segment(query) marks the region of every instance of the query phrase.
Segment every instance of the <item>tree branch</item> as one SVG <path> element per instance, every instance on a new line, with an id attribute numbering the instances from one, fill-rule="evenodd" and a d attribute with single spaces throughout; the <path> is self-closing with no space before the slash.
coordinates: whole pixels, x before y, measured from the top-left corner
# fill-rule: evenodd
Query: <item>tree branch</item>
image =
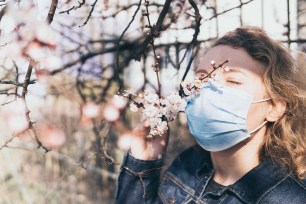
<path id="1" fill-rule="evenodd" d="M 195 12 L 195 21 L 196 19 L 195 31 L 193 37 L 193 38 L 190 44 L 194 47 L 192 48 L 196 47 L 197 43 L 197 37 L 200 31 L 201 20 L 202 18 L 199 12 L 199 10 L 196 4 L 193 0 L 189 0 L 189 2 L 193 8 Z M 195 50 L 197 51 L 195 51 L 190 59 L 185 72 L 183 76 L 182 81 L 184 81 L 190 69 L 192 63 L 198 51 L 198 49 Z"/>
<path id="2" fill-rule="evenodd" d="M 58 3 L 58 0 L 52 0 L 50 8 L 48 14 L 47 19 L 47 23 L 50 24 L 52 23 L 55 13 Z"/>
<path id="3" fill-rule="evenodd" d="M 82 2 L 78 1 L 79 5 L 78 6 L 74 6 L 67 10 L 65 10 L 58 13 L 60 14 L 67 13 L 69 16 L 70 11 L 79 9 L 80 8 L 84 5 L 86 0 L 85 0 L 80 1 Z"/>
<path id="4" fill-rule="evenodd" d="M 117 46 L 106 49 L 102 49 L 104 48 L 98 50 L 94 52 L 90 52 L 73 61 L 68 63 L 62 67 L 58 69 L 51 71 L 50 74 L 53 75 L 65 70 L 81 62 L 84 62 L 91 58 L 101 54 L 109 53 L 114 52 L 117 50 Z M 137 43 L 133 42 L 128 42 L 122 45 L 121 46 L 120 50 L 133 50 L 136 46 L 137 48 Z"/>
<path id="5" fill-rule="evenodd" d="M 24 85 L 24 83 L 20 83 L 12 81 L 6 80 L 0 80 L 0 84 L 14 85 L 17 86 L 23 87 Z M 35 84 L 36 82 L 36 80 L 31 80 L 27 83 L 30 84 Z"/>
<path id="6" fill-rule="evenodd" d="M 2 18 L 6 12 L 7 8 L 5 5 L 1 10 L 0 13 L 0 20 L 1 22 Z"/>
<path id="7" fill-rule="evenodd" d="M 170 8 L 170 6 L 173 0 L 166 0 L 166 2 L 165 2 L 161 12 L 159 16 L 155 26 L 154 27 L 153 33 L 160 33 L 163 29 L 163 23 L 166 16 Z M 147 36 L 142 45 L 142 48 L 140 50 L 136 51 L 134 55 L 133 54 L 133 59 L 140 61 L 141 57 L 142 54 L 145 53 L 145 49 L 146 50 L 148 45 L 150 42 L 152 37 L 151 36 Z"/>
<path id="8" fill-rule="evenodd" d="M 115 77 L 118 81 L 119 83 L 120 79 L 119 76 L 120 72 L 119 55 L 120 47 L 120 43 L 128 29 L 131 25 L 135 18 L 140 8 L 142 1 L 143 0 L 140 0 L 137 6 L 137 8 L 133 15 L 131 20 L 120 36 L 117 43 L 116 56 L 116 71 L 114 72 L 115 76 Z M 120 82 L 119 91 L 120 92 L 121 92 L 123 87 L 122 86 Z"/>
<path id="9" fill-rule="evenodd" d="M 90 18 L 91 17 L 97 2 L 98 2 L 98 0 L 94 0 L 96 1 L 91 5 L 91 9 L 84 23 L 80 26 L 78 27 L 82 27 L 85 26 L 88 22 Z"/>
<path id="10" fill-rule="evenodd" d="M 246 2 L 243 2 L 237 6 L 235 7 L 233 7 L 227 10 L 222 11 L 224 12 L 217 13 L 211 17 L 207 19 L 204 20 L 204 22 L 211 20 L 215 18 L 220 15 L 224 14 L 238 8 L 241 8 L 242 6 L 247 4 L 255 0 L 250 0 Z"/>

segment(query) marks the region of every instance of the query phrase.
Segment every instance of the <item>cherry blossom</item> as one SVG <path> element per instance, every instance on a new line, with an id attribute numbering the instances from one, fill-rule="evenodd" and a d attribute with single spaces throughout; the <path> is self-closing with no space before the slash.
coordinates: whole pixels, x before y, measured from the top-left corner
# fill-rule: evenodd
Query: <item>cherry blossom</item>
<path id="1" fill-rule="evenodd" d="M 184 111 L 187 103 L 177 92 L 173 93 L 166 97 L 159 97 L 155 91 L 151 89 L 137 95 L 133 94 L 133 95 L 126 92 L 120 95 L 130 99 L 131 101 L 130 106 L 130 110 L 134 112 L 140 111 L 141 116 L 139 120 L 143 123 L 147 123 L 150 128 L 150 135 L 155 136 L 160 136 L 165 133 L 168 129 L 168 122 L 172 121 L 176 119 L 179 111 Z"/>
<path id="2" fill-rule="evenodd" d="M 196 97 L 201 93 L 201 87 L 210 80 L 218 80 L 221 78 L 214 73 L 218 68 L 223 68 L 226 72 L 229 68 L 223 66 L 230 60 L 227 60 L 217 66 L 215 61 L 212 59 L 210 63 L 213 69 L 209 74 L 205 75 L 201 74 L 200 77 L 197 77 L 193 80 L 187 80 L 182 82 L 180 87 L 180 91 L 172 93 L 165 97 L 161 96 L 152 89 L 148 89 L 143 92 L 136 95 L 133 90 L 127 90 L 117 96 L 117 101 L 120 96 L 130 99 L 130 110 L 133 112 L 140 112 L 140 121 L 143 123 L 147 123 L 150 128 L 150 135 L 155 136 L 160 136 L 164 134 L 168 129 L 168 122 L 175 120 L 177 117 L 179 112 L 184 112 L 188 101 L 192 100 Z M 112 109 L 109 107 L 106 118 L 110 117 L 111 120 L 115 120 L 119 117 L 119 113 L 114 114 L 115 108 Z M 121 102 L 113 101 L 113 105 L 117 103 L 121 104 Z M 122 102 L 122 106 L 124 105 Z M 117 111 L 119 112 L 117 107 Z"/>
<path id="3" fill-rule="evenodd" d="M 99 115 L 99 111 L 100 109 L 98 105 L 93 103 L 88 103 L 83 106 L 82 111 L 84 115 L 85 116 L 89 118 L 94 118 L 98 116 Z"/>
<path id="4" fill-rule="evenodd" d="M 103 114 L 105 119 L 108 121 L 113 122 L 117 120 L 119 118 L 120 114 L 119 110 L 115 107 L 111 105 L 107 105 L 104 109 L 104 110 Z"/>
<path id="5" fill-rule="evenodd" d="M 226 72 L 230 71 L 230 68 L 227 66 L 223 68 L 225 72 L 226 70 Z"/>
<path id="6" fill-rule="evenodd" d="M 131 103 L 130 106 L 130 110 L 134 112 L 137 112 L 139 108 L 138 107 L 135 103 Z"/>
<path id="7" fill-rule="evenodd" d="M 0 29 L 3 33 L 4 34 L 8 34 L 13 31 L 16 27 L 16 22 L 14 18 L 12 16 L 8 15 L 4 15 L 2 19 L 1 20 L 0 25 Z"/>
<path id="8" fill-rule="evenodd" d="M 126 151 L 130 148 L 131 142 L 131 140 L 133 136 L 131 134 L 125 133 L 121 135 L 120 135 L 117 143 L 118 147 L 123 150 Z"/>
<path id="9" fill-rule="evenodd" d="M 29 124 L 25 116 L 20 114 L 16 114 L 18 115 L 11 115 L 8 120 L 8 124 L 9 128 L 10 129 L 16 134 L 18 134 L 24 131 L 24 130 L 28 129 L 29 125 Z"/>
<path id="10" fill-rule="evenodd" d="M 119 109 L 123 109 L 126 105 L 128 101 L 127 100 L 126 98 L 121 97 L 117 95 L 115 95 L 112 100 L 112 104 L 117 108 Z"/>
<path id="11" fill-rule="evenodd" d="M 61 130 L 57 128 L 53 127 L 49 125 L 50 126 L 47 126 L 42 129 L 43 133 L 41 138 L 40 139 L 41 142 L 46 146 L 52 148 L 57 148 L 63 145 L 66 141 L 66 137 L 65 133 Z"/>
<path id="12" fill-rule="evenodd" d="M 35 62 L 35 66 L 45 66 L 42 68 L 53 68 L 53 66 L 59 67 L 62 62 L 58 60 L 52 59 L 46 60 L 47 56 L 55 55 L 55 50 L 57 42 L 55 37 L 55 33 L 45 21 L 37 18 L 37 6 L 32 3 L 27 4 L 25 3 L 21 3 L 18 5 L 14 3 L 10 2 L 7 5 L 6 13 L 0 23 L 0 30 L 1 34 L 0 45 L 2 45 L 0 48 L 0 58 L 9 58 L 15 61 L 22 59 L 28 60 L 29 56 Z"/>
<path id="13" fill-rule="evenodd" d="M 187 101 L 195 100 L 193 99 L 198 96 L 201 92 L 201 87 L 210 80 L 219 81 L 221 78 L 218 74 L 214 73 L 217 69 L 222 68 L 225 73 L 231 69 L 227 66 L 224 65 L 229 62 L 229 59 L 221 63 L 217 66 L 216 67 L 216 62 L 213 60 L 212 59 L 210 63 L 213 69 L 210 73 L 207 74 L 201 73 L 200 76 L 196 76 L 194 80 L 188 80 L 181 82 L 179 94 Z"/>

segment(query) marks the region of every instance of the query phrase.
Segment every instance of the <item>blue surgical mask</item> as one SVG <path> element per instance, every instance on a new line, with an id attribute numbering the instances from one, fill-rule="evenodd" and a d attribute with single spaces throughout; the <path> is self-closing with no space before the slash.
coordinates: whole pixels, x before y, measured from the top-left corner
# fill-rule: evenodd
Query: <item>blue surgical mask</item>
<path id="1" fill-rule="evenodd" d="M 252 103 L 258 103 L 270 100 L 270 98 L 253 102 L 253 96 L 248 94 L 241 90 L 229 87 L 222 87 L 210 79 L 206 84 L 202 85 L 200 95 L 192 101 L 188 102 L 185 111 L 187 116 L 189 128 L 191 134 L 202 148 L 211 152 L 221 151 L 229 148 L 248 138 L 251 134 L 255 132 L 265 125 L 267 121 L 265 121 L 254 130 L 248 132 L 246 125 L 246 118 L 249 108 Z"/>

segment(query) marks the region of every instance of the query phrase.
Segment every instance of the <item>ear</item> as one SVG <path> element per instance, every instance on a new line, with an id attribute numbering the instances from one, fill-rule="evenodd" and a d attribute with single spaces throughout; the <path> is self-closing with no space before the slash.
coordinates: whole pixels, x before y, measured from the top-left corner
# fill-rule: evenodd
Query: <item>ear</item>
<path id="1" fill-rule="evenodd" d="M 271 108 L 266 117 L 266 120 L 270 122 L 274 122 L 281 118 L 285 112 L 286 110 L 286 104 L 287 104 L 285 100 L 281 99 L 277 100 L 272 100 Z"/>

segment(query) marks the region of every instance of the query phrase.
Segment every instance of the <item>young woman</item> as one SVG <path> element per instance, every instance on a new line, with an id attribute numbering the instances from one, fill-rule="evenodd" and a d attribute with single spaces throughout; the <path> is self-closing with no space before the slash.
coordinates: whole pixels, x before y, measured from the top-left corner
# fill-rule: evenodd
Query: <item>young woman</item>
<path id="1" fill-rule="evenodd" d="M 200 95 L 186 105 L 186 113 L 190 132 L 198 144 L 186 150 L 177 157 L 161 179 L 160 174 L 169 134 L 155 140 L 145 139 L 146 129 L 142 127 L 135 129 L 135 137 L 130 150 L 125 158 L 120 176 L 116 200 L 118 204 L 127 203 L 230 203 L 236 204 L 245 203 L 306 204 L 306 154 L 305 115 L 306 111 L 305 76 L 297 67 L 290 53 L 279 43 L 272 40 L 263 30 L 253 27 L 242 27 L 228 33 L 216 41 L 203 57 L 197 69 L 197 74 L 208 73 L 213 69 L 210 63 L 212 59 L 218 64 L 230 59 L 227 70 L 219 69 L 215 71 L 216 75 L 215 80 L 210 80 L 202 86 Z"/>

